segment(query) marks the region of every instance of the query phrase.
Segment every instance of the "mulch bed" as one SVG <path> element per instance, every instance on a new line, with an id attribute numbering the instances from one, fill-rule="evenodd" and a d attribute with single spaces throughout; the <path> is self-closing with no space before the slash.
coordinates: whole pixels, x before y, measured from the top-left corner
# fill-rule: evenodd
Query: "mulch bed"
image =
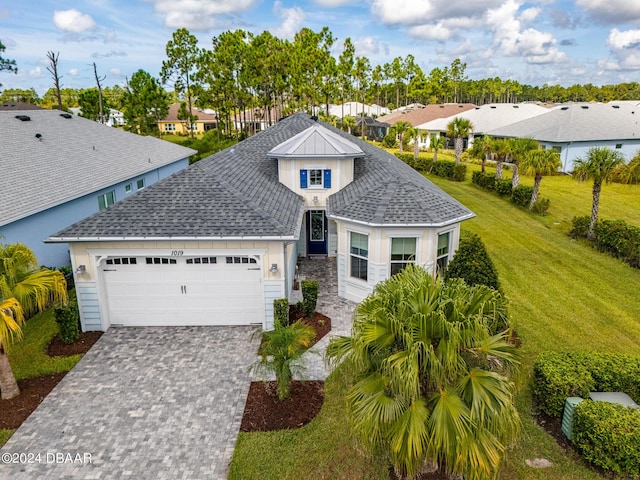
<path id="1" fill-rule="evenodd" d="M 298 428 L 308 423 L 315 418 L 321 409 L 324 399 L 324 381 L 292 381 L 291 394 L 289 399 L 282 401 L 278 399 L 276 391 L 276 382 L 252 382 L 248 394 L 240 430 L 244 432 L 261 431 L 267 431 Z M 304 312 L 295 305 L 290 305 L 289 318 L 289 324 L 300 321 L 312 326 L 317 333 L 311 347 L 331 331 L 331 318 L 317 312 L 311 317 L 305 317 Z"/>
<path id="2" fill-rule="evenodd" d="M 17 429 L 52 390 L 65 376 L 67 372 L 59 373 L 19 380 L 18 384 L 21 394 L 11 400 L 0 400 L 0 429 Z M 47 350 L 48 356 L 67 356 L 86 353 L 104 332 L 86 332 L 80 334 L 80 339 L 72 345 L 66 345 L 60 340 L 58 335 L 52 340 Z"/>
<path id="3" fill-rule="evenodd" d="M 243 432 L 280 430 L 285 429 L 295 429 L 307 424 L 316 417 L 321 409 L 324 399 L 324 381 L 296 381 L 292 382 L 290 398 L 283 401 L 279 400 L 276 393 L 276 382 L 271 382 L 252 382 L 247 399 L 240 429 Z"/>

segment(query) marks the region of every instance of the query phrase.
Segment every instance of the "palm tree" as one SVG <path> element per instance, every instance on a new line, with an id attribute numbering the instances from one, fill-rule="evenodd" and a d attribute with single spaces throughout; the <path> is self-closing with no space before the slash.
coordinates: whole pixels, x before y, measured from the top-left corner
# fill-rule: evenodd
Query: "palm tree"
<path id="1" fill-rule="evenodd" d="M 352 116 L 345 116 L 347 117 L 343 117 L 342 122 L 343 127 L 346 127 L 349 134 L 353 133 L 352 132 L 352 127 L 353 129 L 356 125 L 356 121 L 354 117 Z"/>
<path id="2" fill-rule="evenodd" d="M 586 158 L 577 158 L 574 162 L 574 166 L 573 175 L 578 181 L 593 180 L 592 196 L 592 209 L 591 216 L 587 238 L 594 239 L 594 228 L 598 218 L 599 201 L 603 182 L 607 182 L 611 181 L 614 170 L 625 163 L 625 158 L 621 152 L 605 147 L 593 147 L 588 150 Z"/>
<path id="3" fill-rule="evenodd" d="M 439 150 L 445 149 L 446 143 L 445 138 L 440 135 L 431 135 L 430 143 L 430 147 L 433 151 L 433 163 L 437 162 L 437 158 Z"/>
<path id="4" fill-rule="evenodd" d="M 397 136 L 399 144 L 399 153 L 402 154 L 403 152 L 403 145 L 405 136 L 410 135 L 413 128 L 409 122 L 405 121 L 399 121 L 393 125 L 392 129 L 395 135 Z"/>
<path id="5" fill-rule="evenodd" d="M 16 243 L 7 245 L 0 244 L 0 300 L 13 297 L 17 300 L 26 316 L 30 316 L 42 310 L 54 302 L 66 302 L 67 296 L 66 281 L 62 272 L 44 268 L 40 269 L 36 258 L 32 251 L 24 244 Z"/>
<path id="6" fill-rule="evenodd" d="M 481 160 L 481 172 L 485 173 L 486 160 L 491 154 L 492 143 L 492 139 L 485 134 L 483 137 L 474 139 L 473 144 L 469 151 L 472 157 Z"/>
<path id="7" fill-rule="evenodd" d="M 511 154 L 511 146 L 508 140 L 503 138 L 498 139 L 492 139 L 490 143 L 490 147 L 491 155 L 495 158 L 496 162 L 496 173 L 495 175 L 496 179 L 502 179 L 503 173 L 503 163 L 508 159 Z"/>
<path id="8" fill-rule="evenodd" d="M 463 138 L 468 138 L 473 131 L 473 126 L 470 120 L 462 117 L 455 117 L 447 126 L 447 137 L 455 139 L 455 148 L 456 164 L 459 164 L 463 148 Z"/>
<path id="9" fill-rule="evenodd" d="M 540 149 L 528 151 L 524 157 L 519 163 L 524 175 L 534 175 L 534 183 L 532 195 L 529 208 L 532 209 L 538 199 L 540 183 L 544 175 L 550 175 L 556 173 L 561 164 L 560 153 L 553 149 Z"/>
<path id="10" fill-rule="evenodd" d="M 416 127 L 411 129 L 410 134 L 413 138 L 414 155 L 414 159 L 418 159 L 420 152 L 420 142 L 421 136 L 424 132 L 425 131 L 420 129 Z"/>
<path id="11" fill-rule="evenodd" d="M 510 139 L 511 163 L 513 164 L 512 183 L 512 188 L 516 188 L 520 183 L 519 165 L 528 152 L 539 149 L 539 145 L 538 141 L 532 138 L 524 137 L 522 138 L 514 138 Z"/>
<path id="12" fill-rule="evenodd" d="M 277 393 L 280 400 L 289 398 L 294 369 L 301 372 L 304 370 L 304 365 L 299 363 L 300 356 L 308 349 L 315 337 L 315 330 L 307 324 L 298 321 L 293 324 L 285 326 L 276 325 L 275 330 L 262 332 L 261 360 L 251 365 L 250 370 L 262 372 L 263 374 L 272 373 L 276 375 Z"/>
<path id="13" fill-rule="evenodd" d="M 401 477 L 412 477 L 429 467 L 460 475 L 465 478 L 482 480 L 494 478 L 507 445 L 514 440 L 519 428 L 519 415 L 513 403 L 514 387 L 508 376 L 518 362 L 514 346 L 507 343 L 508 321 L 505 299 L 500 293 L 484 285 L 468 286 L 460 279 L 444 280 L 417 266 L 410 265 L 399 273 L 377 285 L 373 293 L 356 307 L 351 337 L 333 338 L 327 350 L 328 361 L 335 365 L 346 359 L 345 367 L 352 369 L 355 382 L 349 390 L 346 399 L 353 429 L 364 444 L 376 452 L 385 452 Z"/>
<path id="14" fill-rule="evenodd" d="M 22 335 L 21 327 L 24 317 L 20 305 L 15 298 L 9 298 L 4 300 L 0 301 L 0 387 L 1 399 L 6 400 L 16 397 L 20 392 L 17 382 L 11 368 L 5 348 L 11 341 L 20 339 Z"/>

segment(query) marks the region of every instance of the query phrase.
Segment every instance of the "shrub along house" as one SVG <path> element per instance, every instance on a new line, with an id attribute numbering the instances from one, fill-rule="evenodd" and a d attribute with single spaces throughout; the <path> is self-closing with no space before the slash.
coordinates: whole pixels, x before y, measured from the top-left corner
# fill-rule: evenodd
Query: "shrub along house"
<path id="1" fill-rule="evenodd" d="M 460 223 L 474 214 L 391 154 L 303 114 L 294 114 L 271 127 L 164 180 L 126 200 L 50 236 L 49 242 L 69 242 L 84 330 L 105 330 L 111 325 L 215 325 L 260 324 L 268 330 L 273 324 L 273 299 L 290 297 L 298 255 L 337 256 L 339 295 L 357 302 L 368 296 L 376 284 L 413 262 L 432 270 L 447 264 L 458 245 Z"/>

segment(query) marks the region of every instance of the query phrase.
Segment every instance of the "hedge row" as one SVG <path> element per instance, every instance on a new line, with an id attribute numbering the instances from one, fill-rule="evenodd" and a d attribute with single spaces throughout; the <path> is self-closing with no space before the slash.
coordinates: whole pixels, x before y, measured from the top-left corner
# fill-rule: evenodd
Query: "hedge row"
<path id="1" fill-rule="evenodd" d="M 472 175 L 472 182 L 485 190 L 494 191 L 501 196 L 508 196 L 512 203 L 522 208 L 529 209 L 530 204 L 533 191 L 533 187 L 529 186 L 520 185 L 513 189 L 511 179 L 498 179 L 492 174 L 475 171 Z M 531 211 L 540 215 L 544 215 L 547 213 L 550 203 L 549 199 L 539 198 Z"/>
<path id="2" fill-rule="evenodd" d="M 626 354 L 580 353 L 564 353 L 546 352 L 539 355 L 534 364 L 534 381 L 533 390 L 536 401 L 541 411 L 551 416 L 558 417 L 562 414 L 564 404 L 566 397 L 577 397 L 588 398 L 590 391 L 601 391 L 624 392 L 636 401 L 640 403 L 640 357 Z"/>
<path id="3" fill-rule="evenodd" d="M 462 164 L 456 165 L 454 161 L 439 160 L 435 162 L 431 159 L 420 156 L 416 159 L 412 153 L 396 153 L 395 155 L 404 162 L 413 168 L 419 171 L 432 173 L 437 176 L 460 182 L 465 181 L 466 171 L 466 165 Z"/>
<path id="4" fill-rule="evenodd" d="M 640 410 L 611 403 L 586 400 L 576 405 L 573 427 L 573 442 L 588 461 L 602 468 L 613 472 L 619 475 L 627 474 L 636 479 L 640 473 Z"/>
<path id="5" fill-rule="evenodd" d="M 640 268 L 640 228 L 629 224 L 622 220 L 602 220 L 595 223 L 594 230 L 595 239 L 592 245 L 600 251 L 605 252 L 613 256 L 622 260 L 635 268 Z M 569 234 L 572 238 L 586 238 L 591 217 L 584 216 L 573 218 L 573 227 Z"/>

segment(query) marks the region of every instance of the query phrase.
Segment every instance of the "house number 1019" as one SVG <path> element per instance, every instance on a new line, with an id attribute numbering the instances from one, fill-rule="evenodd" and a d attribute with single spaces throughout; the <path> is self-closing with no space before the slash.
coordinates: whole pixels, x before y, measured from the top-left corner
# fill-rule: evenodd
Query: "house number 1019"
<path id="1" fill-rule="evenodd" d="M 174 250 L 171 252 L 171 256 L 183 256 L 183 250 Z"/>

